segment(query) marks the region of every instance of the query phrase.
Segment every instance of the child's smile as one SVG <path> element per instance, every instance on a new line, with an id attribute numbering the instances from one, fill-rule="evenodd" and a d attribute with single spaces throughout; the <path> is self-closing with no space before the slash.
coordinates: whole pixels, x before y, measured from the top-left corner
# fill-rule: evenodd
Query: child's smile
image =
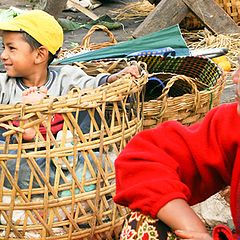
<path id="1" fill-rule="evenodd" d="M 29 44 L 24 40 L 21 33 L 15 32 L 4 32 L 3 35 L 3 47 L 4 49 L 1 55 L 1 59 L 7 72 L 8 76 L 13 77 L 25 77 L 30 75 L 31 74 L 31 70 L 33 70 L 34 64 L 35 51 L 31 48 Z"/>

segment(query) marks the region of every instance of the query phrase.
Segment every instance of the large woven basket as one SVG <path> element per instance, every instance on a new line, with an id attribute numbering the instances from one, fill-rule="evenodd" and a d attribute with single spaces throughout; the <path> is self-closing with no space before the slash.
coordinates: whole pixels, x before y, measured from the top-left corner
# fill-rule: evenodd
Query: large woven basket
<path id="1" fill-rule="evenodd" d="M 240 20 L 240 0 L 215 0 L 218 5 L 224 10 L 225 10 L 228 15 L 238 24 L 239 24 Z M 184 19 L 181 23 L 181 27 L 188 29 L 198 29 L 203 27 L 204 26 L 202 22 L 192 13 L 189 13 Z"/>
<path id="2" fill-rule="evenodd" d="M 225 85 L 225 78 L 223 73 L 219 67 L 212 61 L 210 59 L 198 57 L 178 57 L 174 58 L 170 57 L 165 58 L 163 57 L 149 56 L 151 57 L 139 57 L 136 59 L 147 63 L 149 73 L 163 80 L 165 87 L 158 98 L 144 102 L 144 128 L 150 128 L 161 122 L 168 120 L 177 120 L 186 125 L 189 125 L 203 118 L 204 116 L 211 108 L 220 104 L 220 100 L 221 94 Z"/>
<path id="3" fill-rule="evenodd" d="M 140 101 L 142 89 L 147 80 L 147 75 L 143 71 L 142 75 L 137 80 L 129 75 L 123 76 L 114 83 L 102 86 L 93 90 L 84 90 L 74 89 L 65 96 L 49 99 L 45 99 L 38 105 L 28 105 L 18 104 L 14 106 L 8 105 L 1 105 L 0 112 L 0 125 L 4 130 L 2 135 L 6 137 L 5 142 L 0 143 L 0 186 L 0 239 L 114 239 L 118 239 L 118 233 L 126 214 L 126 208 L 114 204 L 113 199 L 115 192 L 115 180 L 114 161 L 116 157 L 126 144 L 142 127 L 142 106 Z M 50 122 L 57 112 L 63 116 L 64 122 L 60 137 L 52 134 L 50 128 Z M 22 135 L 24 129 L 32 126 L 36 129 L 37 134 L 33 142 L 23 142 Z M 47 131 L 44 139 L 39 130 L 39 124 L 45 125 Z M 45 171 L 41 170 L 38 162 L 43 158 L 45 165 Z M 19 127 L 13 127 L 12 119 L 18 119 L 20 123 Z M 89 126 L 81 126 L 85 118 L 89 119 Z M 23 186 L 20 180 L 23 176 L 24 181 L 28 181 L 27 187 Z M 10 166 L 14 166 L 14 172 L 10 171 Z"/>

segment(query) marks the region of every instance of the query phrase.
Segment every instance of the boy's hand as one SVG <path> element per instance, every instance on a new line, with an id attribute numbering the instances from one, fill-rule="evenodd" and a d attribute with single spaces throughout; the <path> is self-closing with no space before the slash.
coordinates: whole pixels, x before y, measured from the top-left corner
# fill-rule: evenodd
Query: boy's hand
<path id="1" fill-rule="evenodd" d="M 140 74 L 138 67 L 139 66 L 133 65 L 129 66 L 126 67 L 122 70 L 117 73 L 114 74 L 109 76 L 108 81 L 108 83 L 111 83 L 115 81 L 120 77 L 125 74 L 129 74 L 128 73 L 132 75 L 133 77 L 137 78 L 141 75 Z"/>
<path id="2" fill-rule="evenodd" d="M 175 230 L 175 233 L 179 239 L 197 240 L 213 240 L 213 239 L 208 233 L 200 232 L 191 231 L 183 230 Z"/>
<path id="3" fill-rule="evenodd" d="M 47 92 L 47 88 L 44 86 L 43 86 L 38 89 L 37 87 L 29 87 L 27 90 L 23 91 L 22 96 L 22 102 L 25 103 L 34 103 L 38 102 L 44 98 L 46 96 Z"/>

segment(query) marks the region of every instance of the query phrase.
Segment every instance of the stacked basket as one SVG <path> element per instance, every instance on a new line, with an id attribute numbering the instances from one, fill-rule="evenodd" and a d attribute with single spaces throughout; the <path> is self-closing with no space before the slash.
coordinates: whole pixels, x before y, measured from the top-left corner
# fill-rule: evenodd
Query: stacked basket
<path id="1" fill-rule="evenodd" d="M 84 90 L 74 89 L 65 96 L 52 99 L 44 99 L 40 104 L 28 105 L 18 104 L 14 106 L 6 105 L 1 105 L 0 114 L 0 126 L 6 141 L 0 143 L 0 186 L 0 239 L 109 239 L 118 238 L 118 233 L 126 214 L 126 208 L 114 204 L 113 199 L 115 192 L 115 179 L 114 160 L 127 143 L 142 127 L 142 111 L 140 102 L 142 89 L 147 80 L 147 74 L 143 71 L 142 76 L 136 79 L 127 74 L 111 84 L 105 85 L 93 90 Z M 55 114 L 62 114 L 64 121 L 60 137 L 53 135 L 50 127 L 51 121 Z M 23 142 L 22 135 L 24 128 L 34 127 L 36 132 L 35 140 L 31 142 Z M 39 130 L 41 124 L 47 128 L 46 137 L 42 136 Z M 18 119 L 20 123 L 19 127 L 13 127 L 12 119 Z M 89 126 L 81 126 L 84 118 L 88 119 Z M 22 180 L 27 181 L 27 185 L 23 186 Z M 44 165 L 44 170 L 40 166 L 41 160 Z"/>

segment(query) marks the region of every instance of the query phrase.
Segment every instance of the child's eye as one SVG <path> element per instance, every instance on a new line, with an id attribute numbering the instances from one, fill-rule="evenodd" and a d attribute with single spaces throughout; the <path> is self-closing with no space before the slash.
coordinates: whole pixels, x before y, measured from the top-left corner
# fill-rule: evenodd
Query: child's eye
<path id="1" fill-rule="evenodd" d="M 11 50 L 15 50 L 15 47 L 9 46 L 10 51 Z"/>

